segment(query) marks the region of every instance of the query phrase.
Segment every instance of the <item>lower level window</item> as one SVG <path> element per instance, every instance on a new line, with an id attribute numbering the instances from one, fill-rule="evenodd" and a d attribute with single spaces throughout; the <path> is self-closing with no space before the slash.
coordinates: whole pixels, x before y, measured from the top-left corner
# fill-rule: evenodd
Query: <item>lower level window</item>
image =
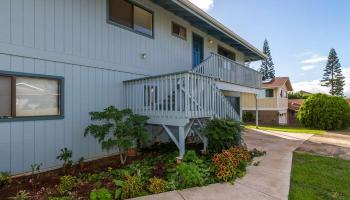
<path id="1" fill-rule="evenodd" d="M 58 116 L 63 116 L 62 105 L 62 88 L 63 78 L 42 77 L 22 75 L 0 74 L 0 119 L 29 117 Z"/>

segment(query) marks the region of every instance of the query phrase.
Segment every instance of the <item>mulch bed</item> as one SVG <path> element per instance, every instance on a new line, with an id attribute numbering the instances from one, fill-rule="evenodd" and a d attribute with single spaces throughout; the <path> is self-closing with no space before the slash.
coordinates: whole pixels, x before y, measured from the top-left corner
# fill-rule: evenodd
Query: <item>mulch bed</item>
<path id="1" fill-rule="evenodd" d="M 60 177 L 66 175 L 76 176 L 83 173 L 96 173 L 100 172 L 105 171 L 110 167 L 115 168 L 121 168 L 120 160 L 119 155 L 112 156 L 106 157 L 96 160 L 84 162 L 84 166 L 75 165 L 71 167 L 64 173 L 63 167 L 58 169 L 40 173 L 39 176 L 34 175 L 34 177 L 32 175 L 21 176 L 11 179 L 11 183 L 7 184 L 4 186 L 0 187 L 0 200 L 6 200 L 10 197 L 15 196 L 18 191 L 23 190 L 30 191 L 32 199 L 45 200 L 48 198 L 40 192 L 41 188 L 51 189 L 55 187 L 54 186 L 59 184 Z M 78 186 L 77 191 L 78 197 L 83 197 L 79 199 L 88 199 L 89 194 L 92 189 L 96 188 L 96 183 L 86 183 L 86 184 Z M 102 186 L 112 189 L 114 188 L 114 184 L 111 181 L 107 180 L 101 182 Z M 136 160 L 141 160 L 143 156 L 138 156 L 136 157 L 129 157 L 126 164 L 129 164 Z M 33 183 L 33 178 L 35 179 L 35 183 Z"/>

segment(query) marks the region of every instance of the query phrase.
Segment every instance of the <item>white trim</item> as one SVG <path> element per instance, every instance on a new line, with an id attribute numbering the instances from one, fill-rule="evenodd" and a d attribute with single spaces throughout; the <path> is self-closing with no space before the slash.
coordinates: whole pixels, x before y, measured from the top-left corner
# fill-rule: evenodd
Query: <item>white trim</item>
<path id="1" fill-rule="evenodd" d="M 219 81 L 217 81 L 216 84 L 217 86 L 220 90 L 233 91 L 245 93 L 259 94 L 262 91 L 259 89 L 253 88 L 237 85 L 230 83 L 223 82 Z"/>

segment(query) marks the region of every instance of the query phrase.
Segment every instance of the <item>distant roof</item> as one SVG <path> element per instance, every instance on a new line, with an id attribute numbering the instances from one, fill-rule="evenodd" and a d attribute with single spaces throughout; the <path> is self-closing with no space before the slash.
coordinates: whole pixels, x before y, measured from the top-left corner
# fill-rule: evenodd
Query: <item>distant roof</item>
<path id="1" fill-rule="evenodd" d="M 189 22 L 193 26 L 223 42 L 233 47 L 242 52 L 246 55 L 246 61 L 254 61 L 266 59 L 266 55 L 235 33 L 202 10 L 189 1 L 187 0 L 151 0 L 155 3 L 161 6 L 165 9 L 171 12 Z"/>
<path id="2" fill-rule="evenodd" d="M 350 106 L 350 99 L 347 99 L 347 100 Z"/>
<path id="3" fill-rule="evenodd" d="M 298 91 L 302 94 L 310 94 L 311 95 L 313 93 L 309 92 L 303 90 Z"/>
<path id="4" fill-rule="evenodd" d="M 275 78 L 269 81 L 263 81 L 262 84 L 262 88 L 278 88 L 284 86 L 282 85 L 286 85 L 287 89 L 289 90 L 287 91 L 293 91 L 293 89 L 291 83 L 289 79 L 289 77 L 275 77 Z"/>
<path id="5" fill-rule="evenodd" d="M 288 102 L 288 109 L 296 111 L 298 111 L 301 105 L 303 104 L 304 100 L 305 99 L 289 99 Z"/>

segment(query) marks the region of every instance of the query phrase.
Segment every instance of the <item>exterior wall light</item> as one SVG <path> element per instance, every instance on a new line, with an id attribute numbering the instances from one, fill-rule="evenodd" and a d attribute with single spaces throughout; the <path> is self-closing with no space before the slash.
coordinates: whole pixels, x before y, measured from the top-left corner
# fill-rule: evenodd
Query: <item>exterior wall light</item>
<path id="1" fill-rule="evenodd" d="M 141 55 L 142 59 L 146 59 L 147 58 L 147 54 L 146 53 L 142 53 Z"/>
<path id="2" fill-rule="evenodd" d="M 209 44 L 213 44 L 214 43 L 213 40 L 209 39 L 208 42 Z"/>

